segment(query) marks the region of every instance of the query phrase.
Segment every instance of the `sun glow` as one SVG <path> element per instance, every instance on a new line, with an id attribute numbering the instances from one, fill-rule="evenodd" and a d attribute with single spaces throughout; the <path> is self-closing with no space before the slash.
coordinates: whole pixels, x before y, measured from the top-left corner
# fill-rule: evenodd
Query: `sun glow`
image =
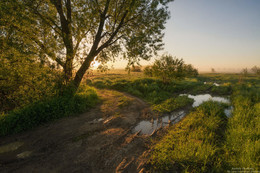
<path id="1" fill-rule="evenodd" d="M 94 69 L 98 69 L 97 68 L 101 63 L 96 60 L 96 57 L 92 63 L 91 62 L 91 67 L 93 67 Z"/>

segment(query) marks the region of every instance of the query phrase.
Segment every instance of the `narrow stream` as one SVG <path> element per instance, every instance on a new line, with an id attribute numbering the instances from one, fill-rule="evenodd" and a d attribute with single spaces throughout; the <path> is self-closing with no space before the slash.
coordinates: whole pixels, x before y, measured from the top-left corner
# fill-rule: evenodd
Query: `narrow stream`
<path id="1" fill-rule="evenodd" d="M 188 111 L 182 110 L 180 111 L 175 111 L 167 115 L 157 118 L 156 120 L 152 119 L 150 121 L 148 120 L 144 120 L 138 123 L 136 127 L 131 131 L 134 133 L 139 132 L 140 130 L 140 134 L 145 134 L 147 135 L 152 134 L 153 131 L 166 126 L 171 122 L 173 124 L 177 123 L 178 122 L 186 115 Z M 187 96 L 190 98 L 194 99 L 194 103 L 193 103 L 192 107 L 196 107 L 203 103 L 203 102 L 211 100 L 224 103 L 230 103 L 230 100 L 226 98 L 222 97 L 216 97 L 209 95 L 211 94 L 192 95 L 184 94 L 180 94 L 180 96 L 186 95 Z M 225 113 L 227 117 L 231 117 L 230 116 L 232 112 L 233 108 L 231 105 L 230 107 L 224 110 L 224 114 Z"/>

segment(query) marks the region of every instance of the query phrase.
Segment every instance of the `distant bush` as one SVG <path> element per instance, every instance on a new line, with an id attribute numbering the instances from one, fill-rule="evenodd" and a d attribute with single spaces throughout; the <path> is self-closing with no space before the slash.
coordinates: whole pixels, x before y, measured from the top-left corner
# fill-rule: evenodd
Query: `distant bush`
<path id="1" fill-rule="evenodd" d="M 143 69 L 145 70 L 143 71 L 146 76 L 151 77 L 153 76 L 152 66 L 147 66 Z"/>
<path id="2" fill-rule="evenodd" d="M 242 69 L 241 74 L 246 77 L 247 75 L 248 77 L 248 70 L 249 69 L 246 68 Z"/>
<path id="3" fill-rule="evenodd" d="M 174 58 L 170 55 L 163 55 L 160 59 L 156 60 L 152 66 L 149 66 L 144 69 L 144 74 L 148 76 L 152 77 L 152 76 L 160 78 L 164 83 L 168 83 L 173 80 L 178 79 L 182 79 L 185 77 L 191 77 L 196 76 L 198 75 L 198 71 L 190 64 L 185 64 L 183 60 L 183 59 Z"/>
<path id="4" fill-rule="evenodd" d="M 141 72 L 142 71 L 140 66 L 132 66 L 131 68 L 131 72 Z"/>
<path id="5" fill-rule="evenodd" d="M 24 107 L 20 109 L 15 110 L 7 114 L 0 115 L 0 136 L 4 136 L 4 135 L 16 133 L 30 129 L 37 126 L 54 120 L 63 117 L 65 117 L 86 111 L 92 107 L 97 103 L 98 99 L 96 92 L 93 88 L 87 87 L 81 87 L 75 95 L 71 96 L 72 95 L 59 96 L 48 99 L 44 101 L 39 101 Z"/>
<path id="6" fill-rule="evenodd" d="M 255 74 L 260 76 L 260 67 L 255 66 L 251 68 L 251 71 Z"/>

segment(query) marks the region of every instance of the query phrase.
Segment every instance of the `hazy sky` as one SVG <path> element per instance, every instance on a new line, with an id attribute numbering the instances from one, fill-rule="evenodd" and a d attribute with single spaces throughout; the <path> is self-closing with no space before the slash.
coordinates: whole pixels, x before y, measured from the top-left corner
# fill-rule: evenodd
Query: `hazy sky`
<path id="1" fill-rule="evenodd" d="M 171 17 L 168 21 L 166 26 L 164 42 L 165 42 L 165 48 L 163 52 L 165 52 L 183 59 L 188 63 L 192 64 L 201 71 L 209 71 L 211 67 L 218 71 L 237 71 L 245 67 L 251 68 L 252 66 L 256 65 L 260 66 L 260 0 L 175 0 L 170 6 Z M 124 68 L 126 64 L 122 61 L 118 61 L 114 66 Z M 149 63 L 152 63 L 142 61 L 142 65 Z"/>

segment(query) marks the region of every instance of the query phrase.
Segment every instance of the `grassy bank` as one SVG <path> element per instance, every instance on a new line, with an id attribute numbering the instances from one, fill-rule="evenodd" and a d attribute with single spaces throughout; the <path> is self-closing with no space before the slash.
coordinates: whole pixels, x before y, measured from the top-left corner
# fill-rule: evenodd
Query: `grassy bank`
<path id="1" fill-rule="evenodd" d="M 260 170 L 260 88 L 248 85 L 244 85 L 235 87 L 232 97 L 232 103 L 234 108 L 232 117 L 228 120 L 228 126 L 226 135 L 225 150 L 225 159 L 228 164 L 230 168 L 251 168 L 256 171 L 257 169 Z"/>
<path id="2" fill-rule="evenodd" d="M 170 128 L 168 134 L 161 139 L 155 146 L 151 154 L 150 162 L 152 169 L 158 172 L 218 172 L 222 170 L 222 161 L 217 157 L 222 153 L 222 149 L 224 133 L 226 126 L 227 122 L 227 118 L 223 112 L 224 106 L 219 103 L 209 101 L 201 105 L 183 119 L 181 122 Z"/>
<path id="3" fill-rule="evenodd" d="M 209 93 L 215 95 L 228 95 L 231 93 L 231 89 L 230 85 L 226 85 L 215 87 L 213 82 L 205 84 L 203 81 L 200 81 L 195 78 L 188 79 L 180 81 L 174 81 L 165 85 L 161 80 L 154 78 L 148 78 L 137 76 L 136 79 L 133 75 L 128 79 L 126 75 L 124 77 L 120 77 L 116 75 L 108 75 L 101 77 L 97 77 L 91 80 L 88 80 L 87 83 L 92 86 L 99 88 L 106 88 L 126 92 L 141 98 L 153 105 L 160 104 L 168 99 L 172 98 L 172 97 L 176 98 L 180 94 L 186 93 L 193 94 Z"/>
<path id="4" fill-rule="evenodd" d="M 246 168 L 251 171 L 259 171 L 260 165 L 260 91 L 259 85 L 245 84 L 241 85 L 233 85 L 233 93 L 231 98 L 233 109 L 231 117 L 227 119 L 223 113 L 223 106 L 218 103 L 211 102 L 207 102 L 203 104 L 184 118 L 182 121 L 175 126 L 169 129 L 168 134 L 161 139 L 158 143 L 154 145 L 154 149 L 151 154 L 150 162 L 153 170 L 160 172 L 225 172 L 233 170 L 233 169 L 242 170 Z"/>
<path id="5" fill-rule="evenodd" d="M 20 109 L 15 110 L 7 114 L 0 115 L 0 136 L 21 132 L 54 120 L 59 118 L 77 114 L 86 111 L 92 107 L 97 103 L 98 99 L 96 92 L 93 88 L 89 87 L 81 87 L 78 92 L 74 95 L 62 96 L 54 97 L 41 101 L 36 102 Z"/>

